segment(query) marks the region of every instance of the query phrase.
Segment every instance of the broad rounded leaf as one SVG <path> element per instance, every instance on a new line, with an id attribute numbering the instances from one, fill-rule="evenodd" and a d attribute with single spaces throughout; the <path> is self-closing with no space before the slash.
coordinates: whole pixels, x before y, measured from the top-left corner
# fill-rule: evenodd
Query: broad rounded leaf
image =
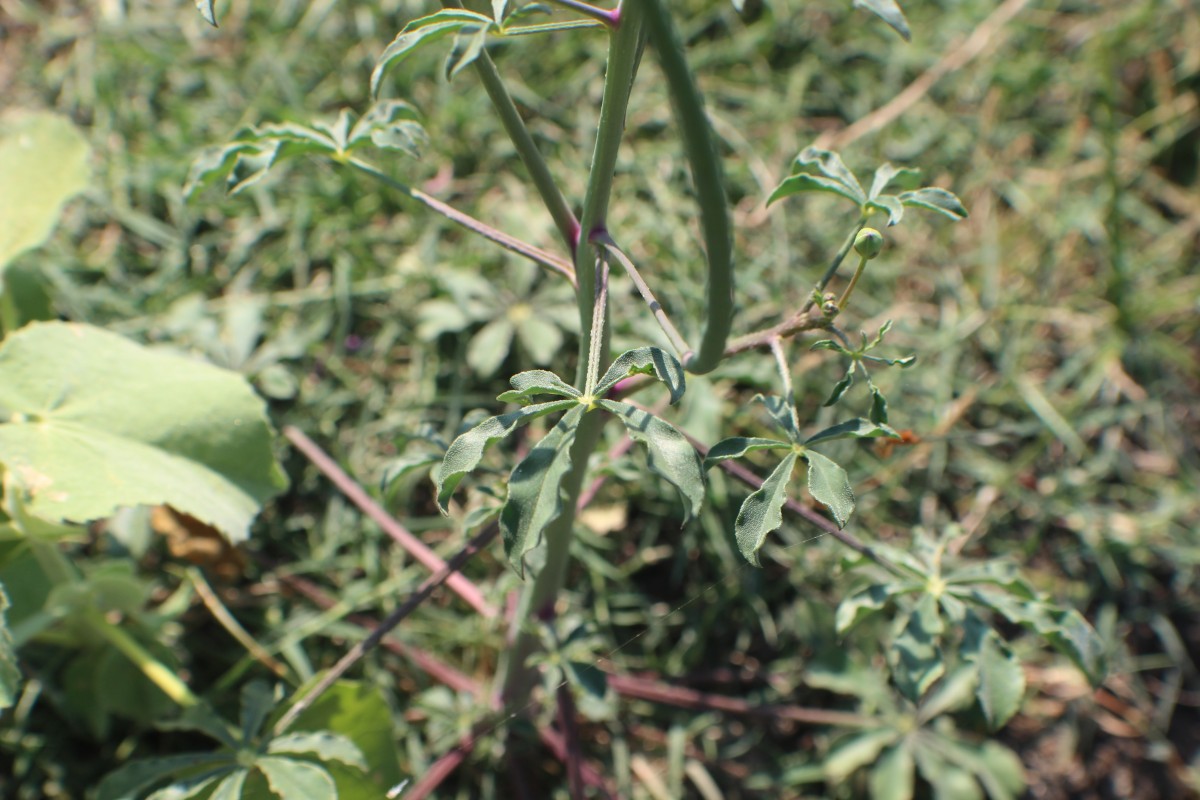
<path id="1" fill-rule="evenodd" d="M 255 761 L 255 767 L 265 776 L 272 791 L 282 800 L 337 800 L 337 793 L 334 781 L 327 770 L 311 763 L 294 759 L 272 756 L 262 756 Z"/>
<path id="2" fill-rule="evenodd" d="M 507 318 L 498 318 L 487 323 L 473 336 L 468 344 L 466 355 L 467 364 L 481 377 L 487 377 L 494 374 L 507 356 L 511 348 L 514 326 Z"/>
<path id="3" fill-rule="evenodd" d="M 907 41 L 911 41 L 911 31 L 902 10 L 895 0 L 854 0 L 853 7 L 865 9 L 878 16 L 898 33 Z"/>
<path id="4" fill-rule="evenodd" d="M 621 380 L 632 375 L 640 374 L 651 375 L 666 385 L 670 393 L 670 404 L 677 403 L 682 397 L 686 389 L 686 381 L 683 367 L 676 358 L 660 348 L 654 347 L 642 347 L 625 352 L 616 359 L 600 380 L 595 389 L 596 396 L 602 396 Z"/>
<path id="5" fill-rule="evenodd" d="M 510 435 L 517 427 L 541 416 L 570 408 L 578 404 L 572 399 L 532 405 L 510 413 L 488 418 L 475 427 L 456 438 L 447 451 L 440 467 L 435 472 L 434 479 L 438 494 L 438 503 L 443 513 L 447 513 L 449 499 L 463 477 L 475 469 L 487 448 L 494 443 Z"/>
<path id="6" fill-rule="evenodd" d="M 271 740 L 268 746 L 268 752 L 272 754 L 291 753 L 311 753 L 324 762 L 334 760 L 365 770 L 368 768 L 362 752 L 352 740 L 346 736 L 328 731 L 302 732 L 286 734 Z"/>
<path id="7" fill-rule="evenodd" d="M 730 437 L 715 444 L 708 451 L 705 462 L 705 469 L 709 468 L 721 461 L 743 457 L 746 453 L 759 450 L 782 449 L 789 449 L 793 447 L 791 443 L 772 439 L 748 437 Z"/>
<path id="8" fill-rule="evenodd" d="M 944 189 L 933 187 L 927 187 L 916 190 L 902 193 L 899 197 L 904 205 L 924 208 L 941 213 L 957 221 L 968 217 L 967 211 L 957 196 Z"/>
<path id="9" fill-rule="evenodd" d="M 735 523 L 735 537 L 739 550 L 748 562 L 756 566 L 761 566 L 758 555 L 768 534 L 778 529 L 782 524 L 782 507 L 787 498 L 787 487 L 798 456 L 795 452 L 789 452 L 758 489 L 743 502 Z"/>
<path id="10" fill-rule="evenodd" d="M 845 526 L 854 507 L 854 495 L 847 474 L 844 469 L 830 459 L 812 450 L 806 450 L 804 457 L 808 463 L 808 487 L 811 495 L 830 509 L 839 527 Z"/>
<path id="11" fill-rule="evenodd" d="M 500 522 L 506 553 L 512 565 L 520 576 L 524 576 L 524 555 L 540 543 L 543 531 L 560 515 L 563 506 L 560 489 L 562 480 L 571 467 L 571 449 L 579 423 L 587 409 L 577 403 L 529 452 L 512 473 L 508 485 L 508 497 L 501 511 Z M 568 405 L 574 401 L 562 401 Z"/>
<path id="12" fill-rule="evenodd" d="M 536 314 L 519 321 L 516 325 L 516 333 L 518 341 L 536 364 L 550 364 L 561 350 L 563 338 L 562 330 L 547 317 L 540 314 Z"/>
<path id="13" fill-rule="evenodd" d="M 370 88 L 372 95 L 378 94 L 380 82 L 387 69 L 406 58 L 419 46 L 431 43 L 457 32 L 468 25 L 489 28 L 493 23 L 492 19 L 482 14 L 460 9 L 447 9 L 410 22 L 405 27 L 385 49 L 373 69 L 370 80 Z"/>
<path id="14" fill-rule="evenodd" d="M 167 505 L 220 529 L 232 542 L 243 541 L 261 504 L 287 487 L 287 480 L 272 453 L 272 434 L 261 401 L 240 375 L 203 363 L 145 348 L 114 334 L 79 324 L 34 323 L 10 335 L 0 346 L 0 459 L 28 496 L 28 512 L 45 519 L 83 522 L 109 516 L 120 506 Z"/>
<path id="15" fill-rule="evenodd" d="M 698 515 L 703 505 L 705 488 L 702 463 L 694 447 L 679 431 L 662 419 L 626 403 L 602 400 L 598 404 L 623 420 L 629 436 L 647 446 L 649 467 L 677 488 L 685 501 L 685 521 Z"/>
<path id="16" fill-rule="evenodd" d="M 51 233 L 67 200 L 87 187 L 90 174 L 88 163 L 90 150 L 82 134 L 68 119 L 52 113 L 15 111 L 0 116 L 0 275 L 11 260 L 23 251 L 40 245 Z"/>
<path id="17" fill-rule="evenodd" d="M 995 730 L 1003 727 L 1020 708 L 1024 697 L 1026 683 L 1024 671 L 1019 661 L 993 630 L 984 637 L 978 657 L 979 681 L 977 692 L 978 700 L 990 727 Z"/>

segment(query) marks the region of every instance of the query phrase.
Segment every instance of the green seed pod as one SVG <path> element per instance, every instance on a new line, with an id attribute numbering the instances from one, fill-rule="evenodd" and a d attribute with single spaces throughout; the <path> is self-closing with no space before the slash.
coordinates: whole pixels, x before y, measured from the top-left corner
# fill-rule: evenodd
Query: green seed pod
<path id="1" fill-rule="evenodd" d="M 857 235 L 854 242 L 855 251 L 861 256 L 869 260 L 874 258 L 881 252 L 883 244 L 883 238 L 879 231 L 875 229 L 867 227 L 862 229 Z"/>

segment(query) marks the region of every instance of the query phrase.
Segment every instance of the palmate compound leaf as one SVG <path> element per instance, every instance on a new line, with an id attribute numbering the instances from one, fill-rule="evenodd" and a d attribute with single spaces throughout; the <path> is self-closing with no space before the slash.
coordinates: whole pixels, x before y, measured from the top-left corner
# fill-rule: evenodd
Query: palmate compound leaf
<path id="1" fill-rule="evenodd" d="M 418 48 L 459 32 L 468 27 L 490 29 L 494 24 L 493 20 L 485 15 L 461 9 L 446 9 L 410 22 L 405 27 L 385 49 L 373 69 L 370 80 L 371 95 L 377 95 L 383 76 L 388 69 L 408 57 Z"/>
<path id="2" fill-rule="evenodd" d="M 601 399 L 597 404 L 622 419 L 631 438 L 647 446 L 649 467 L 676 487 L 685 501 L 685 522 L 698 515 L 702 507 L 705 494 L 705 487 L 702 463 L 693 446 L 679 431 L 662 419 L 626 403 Z"/>
<path id="3" fill-rule="evenodd" d="M 643 374 L 652 376 L 667 386 L 670 394 L 670 403 L 675 404 L 681 399 L 686 389 L 685 370 L 676 358 L 660 348 L 654 347 L 643 347 L 627 351 L 617 358 L 599 381 L 594 392 L 597 397 L 601 397 L 621 380 L 632 375 Z"/>
<path id="4" fill-rule="evenodd" d="M 500 522 L 506 554 L 517 573 L 524 577 L 524 555 L 540 543 L 543 531 L 560 515 L 562 509 L 561 482 L 571 466 L 570 451 L 580 422 L 587 409 L 571 400 L 561 403 L 575 406 L 532 448 L 511 474 L 508 485 L 508 497 L 501 511 Z"/>
<path id="5" fill-rule="evenodd" d="M 272 452 L 273 435 L 261 401 L 240 375 L 197 361 L 148 349 L 117 335 L 90 326 L 54 322 L 30 324 L 6 338 L 0 348 L 0 462 L 27 495 L 25 507 L 31 514 L 48 520 L 84 522 L 109 516 L 120 506 L 169 505 L 219 529 L 231 542 L 243 541 L 261 505 L 287 487 L 287 481 Z"/>
<path id="6" fill-rule="evenodd" d="M 578 404 L 573 398 L 528 406 L 516 411 L 486 419 L 478 425 L 456 438 L 451 444 L 440 466 L 433 471 L 439 507 L 443 513 L 448 513 L 448 501 L 462 478 L 475 469 L 489 446 L 509 435 L 518 427 L 544 415 L 566 410 Z"/>

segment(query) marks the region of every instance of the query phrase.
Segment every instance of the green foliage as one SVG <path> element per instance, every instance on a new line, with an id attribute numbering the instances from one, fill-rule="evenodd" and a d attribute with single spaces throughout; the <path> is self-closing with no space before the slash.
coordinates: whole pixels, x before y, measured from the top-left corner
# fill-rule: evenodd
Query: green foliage
<path id="1" fill-rule="evenodd" d="M 356 790 L 353 784 L 347 787 L 339 786 L 329 768 L 335 764 L 345 765 L 363 775 L 370 768 L 361 748 L 349 735 L 328 730 L 295 732 L 272 736 L 261 730 L 277 701 L 273 689 L 257 680 L 244 686 L 238 726 L 229 725 L 205 706 L 196 706 L 169 724 L 171 730 L 195 732 L 216 740 L 222 747 L 210 753 L 192 753 L 131 761 L 106 777 L 96 789 L 97 800 L 133 800 L 140 798 L 183 800 L 196 797 L 221 798 L 225 800 L 266 795 L 285 800 L 337 800 Z"/>
<path id="2" fill-rule="evenodd" d="M 271 449 L 271 431 L 260 402 L 239 376 L 176 356 L 148 350 L 114 334 L 86 326 L 46 323 L 31 325 L 7 337 L 0 346 L 0 462 L 7 472 L 7 493 L 33 516 L 52 521 L 86 522 L 109 516 L 120 506 L 166 504 L 215 526 L 233 541 L 243 541 L 260 506 L 288 485 Z"/>

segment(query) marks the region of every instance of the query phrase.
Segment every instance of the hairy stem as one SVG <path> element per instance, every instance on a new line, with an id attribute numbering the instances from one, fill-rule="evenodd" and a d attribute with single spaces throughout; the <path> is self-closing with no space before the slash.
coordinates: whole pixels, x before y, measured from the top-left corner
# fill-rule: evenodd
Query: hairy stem
<path id="1" fill-rule="evenodd" d="M 588 364 L 594 351 L 600 360 L 607 358 L 609 330 L 606 313 L 593 325 L 597 277 L 597 247 L 591 243 L 605 223 L 616 160 L 624 130 L 628 99 L 642 48 L 642 1 L 622 8 L 621 25 L 610 34 L 610 45 L 598 131 L 580 222 L 587 235 L 575 252 L 575 268 L 582 333 L 577 385 L 586 385 Z M 498 675 L 502 704 L 523 707 L 537 681 L 537 672 L 526 665 L 527 657 L 540 647 L 538 632 L 533 625 L 534 619 L 552 617 L 555 602 L 565 582 L 577 502 L 582 491 L 589 458 L 598 445 L 605 417 L 598 413 L 588 413 L 581 419 L 571 451 L 572 466 L 561 484 L 562 512 L 543 532 L 546 549 L 545 564 L 523 596 L 515 618 L 518 632 Z"/>
<path id="2" fill-rule="evenodd" d="M 649 308 L 655 319 L 684 364 L 692 356 L 693 352 L 671 321 L 634 264 L 606 233 L 599 241 L 605 248 L 610 256 L 614 258 L 623 266 Z"/>
<path id="3" fill-rule="evenodd" d="M 734 308 L 733 297 L 732 233 L 721 163 L 715 136 L 704 108 L 703 99 L 686 62 L 684 46 L 671 20 L 663 0 L 642 0 L 635 5 L 645 6 L 648 32 L 665 75 L 679 130 L 691 168 L 699 206 L 708 266 L 705 328 L 698 353 L 683 364 L 691 373 L 702 374 L 713 370 L 724 357 L 726 342 L 731 331 Z"/>
<path id="4" fill-rule="evenodd" d="M 596 282 L 595 298 L 593 311 L 592 326 L 593 331 L 601 330 L 606 323 L 607 315 L 608 284 L 609 270 L 607 259 L 601 259 L 600 273 Z M 593 336 L 588 357 L 587 374 L 585 385 L 584 394 L 590 396 L 594 391 L 599 378 L 601 363 L 604 359 L 603 336 Z"/>

